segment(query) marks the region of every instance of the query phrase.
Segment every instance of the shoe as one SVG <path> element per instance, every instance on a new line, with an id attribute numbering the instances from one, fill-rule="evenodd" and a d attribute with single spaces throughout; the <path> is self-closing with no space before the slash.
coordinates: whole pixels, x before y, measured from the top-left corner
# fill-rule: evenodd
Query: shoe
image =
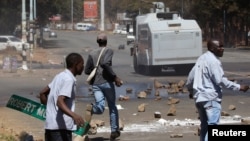
<path id="1" fill-rule="evenodd" d="M 114 131 L 116 132 L 111 132 L 110 139 L 112 141 L 119 137 L 120 135 L 120 131 Z"/>

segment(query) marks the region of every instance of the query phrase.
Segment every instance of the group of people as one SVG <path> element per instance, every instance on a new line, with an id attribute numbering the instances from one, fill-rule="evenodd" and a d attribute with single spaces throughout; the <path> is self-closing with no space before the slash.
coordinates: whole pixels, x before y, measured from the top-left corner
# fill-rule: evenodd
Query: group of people
<path id="1" fill-rule="evenodd" d="M 40 92 L 40 99 L 41 103 L 46 105 L 45 135 L 45 141 L 72 141 L 72 132 L 79 127 L 84 125 L 85 121 L 82 116 L 78 115 L 75 111 L 76 82 L 76 75 L 81 75 L 84 69 L 85 74 L 89 75 L 96 66 L 97 61 L 100 53 L 103 48 L 105 49 L 101 56 L 97 70 L 94 79 L 90 83 L 92 87 L 95 99 L 95 103 L 87 104 L 86 110 L 90 111 L 91 115 L 94 114 L 102 114 L 105 109 L 106 100 L 109 108 L 110 121 L 111 129 L 110 140 L 114 140 L 120 136 L 119 125 L 119 115 L 118 110 L 116 106 L 116 101 L 115 84 L 118 88 L 122 85 L 122 81 L 115 73 L 112 68 L 112 64 L 113 50 L 109 48 L 106 48 L 107 44 L 107 36 L 104 32 L 97 35 L 97 42 L 100 47 L 90 52 L 88 57 L 86 65 L 84 67 L 84 59 L 80 54 L 76 53 L 70 53 L 66 58 L 66 69 L 55 76 L 51 82 Z"/>
<path id="2" fill-rule="evenodd" d="M 120 136 L 119 125 L 119 114 L 116 105 L 115 85 L 119 87 L 122 85 L 122 81 L 112 69 L 112 64 L 113 50 L 107 47 L 107 35 L 101 32 L 97 37 L 98 48 L 90 52 L 84 70 L 84 59 L 79 53 L 70 53 L 66 58 L 66 62 L 67 68 L 55 76 L 53 80 L 40 92 L 40 99 L 42 103 L 47 105 L 45 127 L 45 141 L 72 141 L 72 131 L 76 130 L 78 126 L 82 126 L 85 122 L 83 118 L 74 112 L 75 107 L 76 83 L 76 75 L 82 75 L 83 69 L 88 76 L 96 66 L 97 61 L 102 48 L 105 48 L 104 52 L 102 56 L 94 79 L 90 83 L 94 92 L 95 102 L 88 105 L 88 109 L 90 107 L 91 114 L 102 114 L 105 109 L 105 102 L 107 101 L 109 111 L 111 130 L 110 139 L 113 140 Z M 246 92 L 250 87 L 246 85 L 241 85 L 231 81 L 226 78 L 224 72 L 221 62 L 219 58 L 223 56 L 224 49 L 222 43 L 218 40 L 212 39 L 207 42 L 207 52 L 206 52 L 198 58 L 194 66 L 190 72 L 187 79 L 186 85 L 189 91 L 189 97 L 195 100 L 195 104 L 199 114 L 201 131 L 200 132 L 200 141 L 208 141 L 208 125 L 217 125 L 219 122 L 221 114 L 222 88 L 223 87 L 237 91 L 241 91 Z"/>

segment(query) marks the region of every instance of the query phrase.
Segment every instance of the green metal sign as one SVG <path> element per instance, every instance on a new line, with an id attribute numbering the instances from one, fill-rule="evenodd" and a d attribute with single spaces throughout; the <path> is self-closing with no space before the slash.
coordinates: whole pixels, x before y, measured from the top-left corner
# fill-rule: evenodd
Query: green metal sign
<path id="1" fill-rule="evenodd" d="M 14 94 L 14 95 L 11 96 L 6 106 L 7 107 L 11 108 L 34 117 L 36 118 L 44 121 L 46 117 L 46 106 L 42 104 L 26 98 L 19 96 Z M 84 126 L 77 129 L 74 133 L 81 136 L 87 133 L 88 130 L 84 130 L 87 129 L 89 129 L 89 123 L 87 122 L 85 122 Z"/>
<path id="2" fill-rule="evenodd" d="M 24 113 L 32 116 L 41 120 L 45 120 L 46 112 L 46 106 L 37 102 L 31 100 L 17 95 L 12 95 L 9 100 L 6 106 L 7 107 L 17 110 Z"/>

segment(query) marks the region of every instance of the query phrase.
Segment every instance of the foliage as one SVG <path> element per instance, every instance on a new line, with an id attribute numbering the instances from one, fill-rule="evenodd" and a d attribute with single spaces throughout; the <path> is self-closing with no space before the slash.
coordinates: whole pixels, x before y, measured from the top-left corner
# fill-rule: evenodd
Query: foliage
<path id="1" fill-rule="evenodd" d="M 14 137 L 13 136 L 1 133 L 0 134 L 0 140 L 3 141 L 16 141 L 18 140 Z"/>
<path id="2" fill-rule="evenodd" d="M 181 16 L 186 19 L 193 19 L 197 20 L 203 31 L 204 39 L 210 38 L 215 36 L 222 39 L 226 39 L 231 42 L 240 42 L 245 39 L 246 41 L 246 32 L 249 30 L 250 18 L 249 10 L 250 6 L 250 1 L 246 0 L 208 0 L 161 0 L 170 11 L 179 11 Z M 74 22 L 81 21 L 83 16 L 83 4 L 84 0 L 64 0 L 63 2 L 60 0 L 37 0 L 37 17 L 38 23 L 42 26 L 49 23 L 49 17 L 58 14 L 62 15 L 63 22 L 71 22 L 71 2 L 74 2 L 73 8 L 74 18 Z M 126 13 L 128 17 L 134 17 L 139 14 L 148 13 L 153 6 L 152 2 L 160 0 L 105 0 L 105 18 L 112 23 L 117 22 L 116 15 L 118 13 Z M 22 5 L 22 0 L 0 0 L 0 34 L 12 34 L 15 26 L 21 23 Z M 26 2 L 26 11 L 29 11 L 29 0 L 25 0 Z M 99 4 L 101 0 L 97 0 Z"/>

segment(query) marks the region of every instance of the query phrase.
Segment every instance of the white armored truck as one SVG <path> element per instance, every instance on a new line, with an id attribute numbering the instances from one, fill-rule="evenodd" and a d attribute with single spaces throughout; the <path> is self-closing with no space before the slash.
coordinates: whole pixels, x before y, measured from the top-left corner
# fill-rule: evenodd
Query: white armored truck
<path id="1" fill-rule="evenodd" d="M 144 14 L 136 17 L 135 36 L 135 43 L 131 50 L 131 54 L 133 57 L 133 63 L 135 72 L 138 73 L 148 75 L 162 74 L 171 75 L 186 75 L 190 71 L 194 64 L 196 60 L 202 53 L 202 34 L 201 30 L 199 26 L 195 20 L 190 20 L 182 19 L 177 12 L 165 12 L 165 7 L 163 3 L 159 2 L 155 2 L 154 4 L 156 8 L 153 13 Z"/>

